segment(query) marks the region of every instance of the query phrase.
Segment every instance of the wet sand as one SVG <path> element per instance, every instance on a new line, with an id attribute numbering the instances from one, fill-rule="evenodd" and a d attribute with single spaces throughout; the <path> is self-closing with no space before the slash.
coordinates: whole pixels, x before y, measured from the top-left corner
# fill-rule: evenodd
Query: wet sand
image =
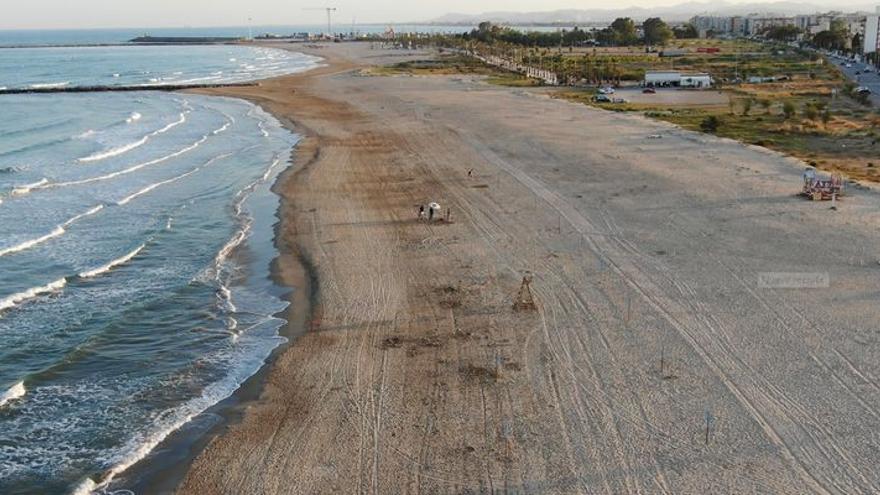
<path id="1" fill-rule="evenodd" d="M 213 439 L 194 462 L 178 490 L 185 494 L 343 493 L 868 493 L 880 490 L 876 431 L 880 425 L 879 263 L 880 197 L 874 192 L 854 189 L 837 211 L 796 197 L 803 165 L 770 152 L 643 119 L 549 98 L 544 91 L 493 87 L 474 77 L 363 77 L 357 69 L 413 55 L 369 49 L 369 44 L 341 44 L 306 50 L 327 58 L 327 68 L 269 81 L 258 87 L 204 90 L 254 100 L 304 136 L 291 171 L 275 187 L 283 198 L 278 235 L 278 275 L 293 284 L 304 265 L 311 280 L 308 328 L 270 364 L 260 398 L 246 406 L 241 420 Z M 827 274 L 829 287 L 771 289 L 758 283 L 771 272 Z M 451 222 L 417 222 L 416 207 L 432 200 L 449 209 Z M 537 311 L 513 311 L 520 282 L 530 272 Z M 806 279 L 784 274 L 773 279 L 792 286 Z"/>

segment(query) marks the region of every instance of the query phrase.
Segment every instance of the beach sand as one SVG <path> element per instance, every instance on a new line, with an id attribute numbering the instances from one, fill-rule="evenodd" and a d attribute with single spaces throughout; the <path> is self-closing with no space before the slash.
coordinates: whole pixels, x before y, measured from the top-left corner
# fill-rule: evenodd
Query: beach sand
<path id="1" fill-rule="evenodd" d="M 546 91 L 495 87 L 473 77 L 365 77 L 358 68 L 420 55 L 371 49 L 365 42 L 302 49 L 327 58 L 327 67 L 305 74 L 270 80 L 258 87 L 207 90 L 203 93 L 243 97 L 259 103 L 304 136 L 292 168 L 275 187 L 283 199 L 278 236 L 280 277 L 296 285 L 303 265 L 310 281 L 309 321 L 292 322 L 297 338 L 271 363 L 260 398 L 248 405 L 240 421 L 212 440 L 194 462 L 177 491 L 184 494 L 409 493 L 863 493 L 880 491 L 877 436 L 880 426 L 880 304 L 878 194 L 854 189 L 837 210 L 798 198 L 802 165 L 768 151 L 678 129 L 670 125 L 549 98 Z M 450 212 L 451 222 L 417 222 L 417 206 L 433 200 Z M 536 312 L 512 309 L 525 274 L 531 274 Z M 785 286 L 813 284 L 814 288 L 768 288 L 759 281 Z"/>

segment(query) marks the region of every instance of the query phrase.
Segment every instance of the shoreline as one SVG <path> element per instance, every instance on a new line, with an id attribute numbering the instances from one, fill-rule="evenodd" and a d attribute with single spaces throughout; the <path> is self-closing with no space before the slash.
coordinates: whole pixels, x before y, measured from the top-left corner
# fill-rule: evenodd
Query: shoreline
<path id="1" fill-rule="evenodd" d="M 166 438 L 149 454 L 119 475 L 117 479 L 123 481 L 122 486 L 136 493 L 162 494 L 175 492 L 195 459 L 213 440 L 240 422 L 250 407 L 259 401 L 275 362 L 297 338 L 309 330 L 318 295 L 318 278 L 311 262 L 300 247 L 280 245 L 285 221 L 284 210 L 291 207 L 289 199 L 279 190 L 286 184 L 295 180 L 298 175 L 305 172 L 316 157 L 317 149 L 314 136 L 309 135 L 308 131 L 283 114 L 272 111 L 271 107 L 258 98 L 222 92 L 231 88 L 256 88 L 268 81 L 284 81 L 314 76 L 316 72 L 328 66 L 323 56 L 311 70 L 273 78 L 258 80 L 243 84 L 213 85 L 178 89 L 174 91 L 212 96 L 242 99 L 261 108 L 275 118 L 290 132 L 301 137 L 289 152 L 288 166 L 280 173 L 271 187 L 271 191 L 279 197 L 279 207 L 275 213 L 274 242 L 278 255 L 271 263 L 269 275 L 275 285 L 285 292 L 281 295 L 288 303 L 287 309 L 275 315 L 286 321 L 278 331 L 288 341 L 272 350 L 261 368 L 228 397 L 198 415 Z M 263 45 L 271 48 L 302 52 L 287 47 Z M 207 89 L 220 91 L 203 92 Z"/>
<path id="2" fill-rule="evenodd" d="M 288 201 L 281 210 L 280 241 L 289 252 L 303 251 L 318 281 L 315 326 L 282 351 L 266 369 L 265 385 L 238 422 L 211 439 L 190 465 L 176 493 L 469 493 L 502 491 L 560 493 L 816 492 L 825 480 L 866 492 L 879 481 L 870 463 L 871 443 L 856 441 L 878 421 L 853 413 L 863 406 L 853 388 L 836 386 L 853 375 L 880 376 L 865 321 L 880 321 L 880 309 L 865 302 L 880 286 L 867 272 L 864 255 L 880 242 L 877 195 L 856 191 L 834 212 L 792 196 L 801 186 L 800 172 L 782 157 L 642 119 L 631 119 L 523 90 L 488 86 L 476 77 L 368 77 L 350 70 L 409 55 L 353 46 L 327 46 L 343 63 L 308 75 L 223 94 L 252 100 L 304 136 L 302 159 L 312 164 L 276 187 Z M 840 292 L 759 290 L 750 285 L 760 274 L 802 269 L 804 258 L 826 271 L 847 296 L 826 304 Z M 452 222 L 420 222 L 414 217 L 418 205 L 435 200 L 452 211 Z M 513 310 L 524 276 L 531 276 L 535 312 Z M 860 436 L 839 438 L 813 421 L 828 416 Z M 702 421 L 707 410 L 719 420 L 704 438 Z M 826 446 L 845 453 L 850 462 L 823 456 Z M 834 325 L 803 325 L 803 321 L 834 321 Z M 798 431 L 810 429 L 818 436 L 805 439 Z"/>

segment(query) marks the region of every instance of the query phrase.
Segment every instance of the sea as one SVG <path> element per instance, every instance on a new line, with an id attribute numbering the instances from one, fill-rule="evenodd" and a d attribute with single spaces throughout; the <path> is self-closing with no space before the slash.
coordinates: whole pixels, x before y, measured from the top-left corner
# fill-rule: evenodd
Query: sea
<path id="1" fill-rule="evenodd" d="M 279 198 L 270 190 L 278 175 L 289 166 L 290 153 L 298 138 L 262 109 L 242 100 L 153 91 L 0 95 L 0 460 L 0 494 L 86 494 L 101 490 L 184 425 L 229 396 L 261 368 L 274 349 L 286 341 L 280 334 L 287 289 L 274 284 L 269 267 L 277 254 L 273 241 Z M 144 85 L 241 82 L 309 70 L 321 63 L 319 59 L 287 51 L 245 46 L 108 46 L 40 47 L 0 49 L 0 88 L 41 88 L 104 85 Z M 70 43 L 71 32 L 2 32 L 0 45 Z M 76 44 L 107 43 L 107 32 L 76 32 Z M 116 31 L 112 41 L 124 41 L 128 34 Z"/>

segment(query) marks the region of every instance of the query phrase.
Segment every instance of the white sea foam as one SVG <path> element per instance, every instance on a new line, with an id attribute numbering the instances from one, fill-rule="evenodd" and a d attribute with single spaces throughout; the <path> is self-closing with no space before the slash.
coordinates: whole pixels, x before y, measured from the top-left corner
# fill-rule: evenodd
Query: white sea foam
<path id="1" fill-rule="evenodd" d="M 23 381 L 19 381 L 0 395 L 0 407 L 2 407 L 8 403 L 9 401 L 23 397 L 26 393 L 26 390 Z"/>
<path id="2" fill-rule="evenodd" d="M 101 204 L 95 206 L 83 213 L 75 216 L 65 222 L 61 227 L 67 227 L 85 217 L 93 215 L 103 209 L 105 205 Z"/>
<path id="3" fill-rule="evenodd" d="M 83 158 L 77 160 L 83 163 L 99 161 L 126 153 L 147 143 L 153 137 L 163 134 L 180 125 L 186 122 L 189 109 L 187 111 L 180 113 L 177 120 L 168 124 L 163 127 L 144 136 L 138 140 L 130 143 L 93 154 Z M 140 113 L 135 113 L 126 121 L 130 123 L 132 118 L 136 120 L 141 118 Z"/>
<path id="4" fill-rule="evenodd" d="M 137 141 L 103 151 L 78 159 L 78 161 L 83 163 L 90 162 L 99 161 L 126 153 L 143 145 L 149 140 L 150 136 L 148 134 Z"/>
<path id="5" fill-rule="evenodd" d="M 231 122 L 227 122 L 220 128 L 213 131 L 212 132 L 213 135 L 217 135 L 224 132 L 228 129 L 231 124 Z"/>
<path id="6" fill-rule="evenodd" d="M 11 193 L 12 196 L 17 196 L 26 195 L 34 189 L 39 188 L 45 185 L 49 182 L 47 178 L 44 178 L 39 181 L 34 183 L 18 186 L 14 187 Z"/>
<path id="7" fill-rule="evenodd" d="M 282 162 L 279 158 L 276 158 L 267 170 L 266 170 L 261 179 L 264 182 L 268 180 L 271 175 L 271 174 L 276 166 Z"/>
<path id="8" fill-rule="evenodd" d="M 39 187 L 39 189 L 64 187 L 87 184 L 96 182 L 109 180 L 120 176 L 132 173 L 145 167 L 161 163 L 184 154 L 197 148 L 207 141 L 210 135 L 205 135 L 194 143 L 168 155 L 135 165 L 131 167 L 100 176 L 80 180 L 56 183 L 49 183 Z"/>
<path id="9" fill-rule="evenodd" d="M 148 193 L 157 188 L 177 181 L 195 173 L 201 167 L 198 167 L 190 171 L 175 177 L 148 185 L 140 190 L 127 196 L 121 200 L 117 202 L 117 205 L 122 206 L 127 204 L 138 197 Z"/>
<path id="10" fill-rule="evenodd" d="M 186 110 L 188 111 L 180 112 L 178 120 L 168 124 L 164 127 L 156 131 L 152 134 L 157 135 L 162 134 L 186 122 L 187 116 L 190 112 L 190 110 Z"/>
<path id="11" fill-rule="evenodd" d="M 127 121 L 125 122 L 130 124 L 135 122 L 141 119 L 143 115 L 137 112 L 133 112 L 126 120 Z"/>
<path id="12" fill-rule="evenodd" d="M 58 226 L 50 233 L 34 239 L 29 240 L 7 248 L 0 249 L 0 257 L 10 254 L 26 250 L 52 239 L 60 236 L 64 234 L 65 230 L 62 226 Z"/>
<path id="13" fill-rule="evenodd" d="M 16 245 L 0 249 L 0 257 L 32 248 L 47 241 L 65 234 L 66 228 L 83 218 L 94 214 L 103 209 L 104 205 L 97 205 L 83 213 L 76 215 L 57 227 L 51 232 L 40 237 L 22 242 Z"/>
<path id="14" fill-rule="evenodd" d="M 75 487 L 73 491 L 70 492 L 70 495 L 92 495 L 94 491 L 99 487 L 92 479 L 87 477 Z"/>
<path id="15" fill-rule="evenodd" d="M 182 80 L 176 82 L 176 84 L 193 84 L 204 83 L 208 81 L 216 81 L 222 78 L 219 76 L 204 76 L 206 77 L 201 77 Z"/>
<path id="16" fill-rule="evenodd" d="M 191 175 L 221 159 L 226 158 L 233 155 L 233 153 L 225 153 L 214 157 L 201 165 L 183 174 L 161 181 L 149 185 L 136 192 L 129 195 L 117 202 L 117 206 L 124 206 L 134 199 L 147 193 L 159 187 L 178 181 Z"/>
<path id="17" fill-rule="evenodd" d="M 111 270 L 116 267 L 126 263 L 136 256 L 145 248 L 146 244 L 139 245 L 139 247 L 125 255 L 95 269 L 80 273 L 79 276 L 82 279 L 87 279 L 96 277 L 110 271 Z"/>
<path id="18" fill-rule="evenodd" d="M 62 88 L 67 86 L 71 83 L 68 80 L 63 82 L 45 83 L 41 83 L 31 84 L 29 88 L 36 89 L 49 89 Z"/>
<path id="19" fill-rule="evenodd" d="M 42 286 L 34 287 L 12 295 L 0 300 L 0 313 L 4 312 L 32 299 L 47 294 L 56 292 L 61 290 L 66 286 L 67 282 L 66 277 Z"/>

